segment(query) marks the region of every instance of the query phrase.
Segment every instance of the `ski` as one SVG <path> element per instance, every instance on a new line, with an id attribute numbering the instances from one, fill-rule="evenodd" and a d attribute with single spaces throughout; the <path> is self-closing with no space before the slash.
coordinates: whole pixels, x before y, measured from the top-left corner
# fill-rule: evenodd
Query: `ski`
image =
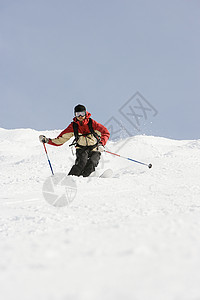
<path id="1" fill-rule="evenodd" d="M 112 169 L 107 169 L 98 177 L 101 178 L 111 178 L 113 174 L 113 173 Z"/>
<path id="2" fill-rule="evenodd" d="M 108 169 L 104 170 L 101 174 L 100 171 L 95 171 L 92 173 L 91 174 L 89 177 L 104 178 L 111 178 L 113 174 L 113 173 L 112 169 Z"/>

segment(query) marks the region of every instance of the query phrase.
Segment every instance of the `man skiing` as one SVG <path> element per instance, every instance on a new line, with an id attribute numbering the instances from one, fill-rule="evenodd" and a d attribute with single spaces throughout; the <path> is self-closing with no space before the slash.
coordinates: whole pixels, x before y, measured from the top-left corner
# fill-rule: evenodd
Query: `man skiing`
<path id="1" fill-rule="evenodd" d="M 106 143 L 109 138 L 110 134 L 106 127 L 101 124 L 90 118 L 91 114 L 87 112 L 84 105 L 79 104 L 74 108 L 74 112 L 75 116 L 73 120 L 69 126 L 59 134 L 57 138 L 51 139 L 41 135 L 39 137 L 40 142 L 45 143 L 56 146 L 61 146 L 66 142 L 73 136 L 75 136 L 75 141 L 71 144 L 76 146 L 76 159 L 75 163 L 72 167 L 68 175 L 82 176 L 87 177 L 94 171 L 98 164 L 101 156 L 101 152 L 104 152 L 104 147 Z"/>

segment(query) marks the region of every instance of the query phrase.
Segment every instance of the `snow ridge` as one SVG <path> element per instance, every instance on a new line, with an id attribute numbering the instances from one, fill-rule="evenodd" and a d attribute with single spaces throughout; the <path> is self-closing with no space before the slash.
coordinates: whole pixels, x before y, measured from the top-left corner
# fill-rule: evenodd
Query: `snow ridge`
<path id="1" fill-rule="evenodd" d="M 200 258 L 200 184 L 200 140 L 177 141 L 159 137 L 147 136 L 137 136 L 117 142 L 108 142 L 107 146 L 110 151 L 144 162 L 153 164 L 153 169 L 104 153 L 98 168 L 100 171 L 110 167 L 114 173 L 113 178 L 106 179 L 96 178 L 75 178 L 77 185 L 77 196 L 69 206 L 59 209 L 47 204 L 42 195 L 42 186 L 45 179 L 51 174 L 43 148 L 38 139 L 40 132 L 30 129 L 20 129 L 8 130 L 1 128 L 0 133 L 0 207 L 1 211 L 0 228 L 0 286 L 2 299 L 56 299 L 79 299 L 84 300 L 99 299 L 176 300 L 200 300 L 199 276 Z M 70 142 L 60 147 L 46 146 L 55 172 L 68 173 L 75 159 L 69 147 Z M 41 132 L 49 137 L 55 137 L 61 130 Z"/>

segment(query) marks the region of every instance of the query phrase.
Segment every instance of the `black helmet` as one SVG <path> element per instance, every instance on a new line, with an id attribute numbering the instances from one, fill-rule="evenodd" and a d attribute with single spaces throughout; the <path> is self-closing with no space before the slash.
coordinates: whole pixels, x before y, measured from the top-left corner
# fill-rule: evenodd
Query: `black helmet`
<path id="1" fill-rule="evenodd" d="M 75 106 L 74 111 L 74 115 L 77 111 L 78 112 L 86 111 L 86 107 L 84 105 L 78 104 L 79 105 Z"/>

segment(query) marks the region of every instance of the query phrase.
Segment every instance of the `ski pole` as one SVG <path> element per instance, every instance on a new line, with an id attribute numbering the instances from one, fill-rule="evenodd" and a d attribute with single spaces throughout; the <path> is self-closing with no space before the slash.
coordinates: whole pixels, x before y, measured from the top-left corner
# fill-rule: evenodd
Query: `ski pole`
<path id="1" fill-rule="evenodd" d="M 50 160 L 48 156 L 47 150 L 44 142 L 43 145 L 46 153 L 47 159 L 52 173 L 53 176 L 54 174 L 51 164 Z"/>
<path id="2" fill-rule="evenodd" d="M 104 152 L 117 156 L 123 158 L 134 162 L 137 163 L 147 166 L 149 167 L 147 168 L 152 168 L 152 164 L 148 164 L 135 160 L 134 160 L 130 158 L 119 155 L 120 154 L 113 153 L 109 151 L 105 150 Z"/>

